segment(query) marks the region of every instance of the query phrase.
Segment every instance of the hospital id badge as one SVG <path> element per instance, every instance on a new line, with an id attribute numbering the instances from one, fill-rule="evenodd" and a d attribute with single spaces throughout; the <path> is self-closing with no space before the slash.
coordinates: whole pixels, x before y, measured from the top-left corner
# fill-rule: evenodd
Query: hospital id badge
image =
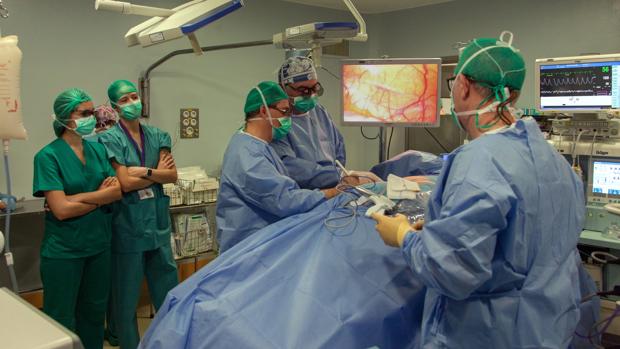
<path id="1" fill-rule="evenodd" d="M 140 200 L 144 200 L 154 198 L 154 196 L 155 196 L 153 191 L 151 188 L 148 188 L 140 190 L 138 192 Z"/>

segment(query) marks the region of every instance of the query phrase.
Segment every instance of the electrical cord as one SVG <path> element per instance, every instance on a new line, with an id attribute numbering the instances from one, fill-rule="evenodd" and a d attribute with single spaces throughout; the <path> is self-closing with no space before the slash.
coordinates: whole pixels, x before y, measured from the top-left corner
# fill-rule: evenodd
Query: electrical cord
<path id="1" fill-rule="evenodd" d="M 576 160 L 578 163 L 578 155 L 576 154 L 577 146 L 577 145 L 580 141 L 581 137 L 586 131 L 587 130 L 584 130 L 580 131 L 576 139 L 573 144 L 572 161 L 572 166 L 575 167 L 576 165 Z"/>
<path id="2" fill-rule="evenodd" d="M 594 260 L 600 263 L 605 264 L 620 264 L 620 258 L 610 253 L 601 251 L 595 251 L 590 254 L 590 257 Z"/>
<path id="3" fill-rule="evenodd" d="M 347 234 L 335 234 L 335 232 L 350 225 L 352 223 L 357 223 L 355 219 L 358 215 L 357 211 L 359 207 L 357 200 L 363 195 L 358 191 L 357 191 L 355 186 L 346 183 L 346 178 L 367 178 L 373 185 L 369 188 L 372 189 L 376 186 L 376 181 L 369 177 L 363 176 L 342 176 L 336 188 L 337 190 L 343 194 L 352 196 L 352 199 L 346 202 L 342 208 L 350 210 L 350 213 L 346 213 L 343 215 L 331 217 L 331 215 L 336 212 L 337 207 L 335 206 L 331 209 L 323 223 L 330 233 L 335 236 L 345 236 L 353 234 L 354 228 Z M 344 224 L 333 224 L 332 222 L 343 219 L 348 219 Z M 351 203 L 355 203 L 352 206 Z"/>
<path id="4" fill-rule="evenodd" d="M 329 70 L 323 66 L 320 68 L 325 71 L 337 80 L 341 80 L 340 77 L 333 73 Z"/>
<path id="5" fill-rule="evenodd" d="M 596 138 L 598 133 L 598 129 L 594 134 L 591 146 L 591 149 L 589 159 L 590 163 L 592 163 L 592 158 L 594 150 L 595 142 L 596 144 Z"/>
<path id="6" fill-rule="evenodd" d="M 394 127 L 392 127 L 391 130 L 388 142 L 387 152 L 386 156 L 386 160 L 389 160 L 390 158 L 390 151 L 392 139 L 394 131 Z"/>
<path id="7" fill-rule="evenodd" d="M 576 331 L 574 333 L 576 336 L 582 339 L 587 339 L 592 346 L 596 348 L 602 348 L 597 344 L 593 342 L 593 338 L 599 338 L 607 329 L 610 325 L 613 320 L 620 314 L 620 308 L 616 302 L 616 307 L 612 315 L 596 323 L 588 330 L 588 334 L 586 335 L 581 334 Z M 620 287 L 618 284 L 614 289 L 610 291 L 598 292 L 585 297 L 581 301 L 581 303 L 585 303 L 595 297 L 614 296 L 620 296 Z M 602 325 L 603 325 L 602 329 L 597 329 Z"/>
<path id="8" fill-rule="evenodd" d="M 380 129 L 378 133 L 375 137 L 369 137 L 364 134 L 363 126 L 360 126 L 360 130 L 363 137 L 368 140 L 375 140 L 379 138 L 381 131 Z"/>
<path id="9" fill-rule="evenodd" d="M 337 234 L 337 231 L 346 227 L 350 225 L 355 222 L 356 223 L 355 219 L 357 216 L 357 211 L 358 207 L 357 202 L 357 198 L 355 197 L 353 199 L 346 202 L 343 207 L 337 207 L 334 205 L 328 214 L 324 221 L 324 225 L 330 233 L 334 236 L 347 236 L 353 234 L 355 229 L 351 229 L 351 231 L 347 233 L 343 234 Z M 344 213 L 343 215 L 335 216 L 331 214 L 338 213 L 337 208 L 347 209 L 351 213 Z M 332 224 L 332 222 L 347 219 L 344 223 L 340 224 Z M 352 193 L 345 192 L 346 196 L 347 195 L 355 196 Z M 353 206 L 349 204 L 354 203 Z"/>
<path id="10" fill-rule="evenodd" d="M 444 152 L 448 153 L 450 151 L 435 137 L 436 136 L 432 134 L 428 128 L 424 128 L 424 129 L 435 141 L 444 151 Z"/>

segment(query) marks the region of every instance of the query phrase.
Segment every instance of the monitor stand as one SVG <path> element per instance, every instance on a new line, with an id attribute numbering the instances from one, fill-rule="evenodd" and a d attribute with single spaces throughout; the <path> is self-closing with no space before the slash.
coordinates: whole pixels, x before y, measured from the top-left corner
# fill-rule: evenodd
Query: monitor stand
<path id="1" fill-rule="evenodd" d="M 385 141 L 384 137 L 385 127 L 381 126 L 380 128 L 379 137 L 379 163 L 386 161 L 386 148 Z"/>

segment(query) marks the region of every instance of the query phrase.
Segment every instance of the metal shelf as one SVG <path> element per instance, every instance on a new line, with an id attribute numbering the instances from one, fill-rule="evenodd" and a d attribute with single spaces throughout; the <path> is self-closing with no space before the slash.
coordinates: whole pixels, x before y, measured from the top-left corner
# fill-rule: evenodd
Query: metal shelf
<path id="1" fill-rule="evenodd" d="M 204 210 L 205 208 L 212 207 L 216 205 L 216 202 L 207 202 L 209 203 L 204 203 L 191 205 L 187 205 L 171 206 L 169 209 L 170 213 L 175 214 L 175 213 L 179 213 L 194 212 Z"/>

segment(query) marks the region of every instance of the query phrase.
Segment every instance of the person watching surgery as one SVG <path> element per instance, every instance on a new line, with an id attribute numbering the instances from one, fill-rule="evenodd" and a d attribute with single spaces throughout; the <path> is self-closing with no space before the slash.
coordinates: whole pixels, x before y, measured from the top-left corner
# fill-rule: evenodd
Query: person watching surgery
<path id="1" fill-rule="evenodd" d="M 421 338 L 423 348 L 564 348 L 569 346 L 580 316 L 580 294 L 578 268 L 580 261 L 576 246 L 583 227 L 585 210 L 583 184 L 564 158 L 546 142 L 534 118 L 519 119 L 519 112 L 512 107 L 520 95 L 526 72 L 523 56 L 512 45 L 512 33 L 504 32 L 499 40 L 490 38 L 475 39 L 462 51 L 453 77 L 448 80 L 452 102 L 452 114 L 457 125 L 466 131 L 471 141 L 449 154 L 428 204 L 425 226 L 412 229 L 404 216 L 389 217 L 375 214 L 377 229 L 386 244 L 400 248 L 415 277 L 427 286 Z"/>
<path id="2" fill-rule="evenodd" d="M 289 132 L 291 124 L 291 109 L 287 95 L 276 82 L 262 82 L 248 93 L 244 109 L 245 115 L 245 126 L 233 135 L 225 152 L 222 168 L 221 179 L 216 211 L 217 237 L 221 253 L 225 251 L 262 228 L 279 220 L 295 214 L 306 212 L 339 193 L 335 188 L 316 190 L 301 189 L 297 183 L 290 177 L 287 169 L 269 143 L 283 138 Z"/>
<path id="3" fill-rule="evenodd" d="M 107 92 L 112 105 L 120 117 L 119 122 L 108 130 L 99 134 L 99 140 L 107 149 L 109 159 L 117 174 L 123 193 L 113 224 L 112 251 L 112 264 L 111 323 L 112 334 L 117 335 L 121 349 L 133 349 L 139 345 L 139 336 L 136 318 L 136 308 L 139 300 L 143 276 L 146 276 L 150 297 L 156 309 L 161 306 L 169 290 L 175 287 L 178 282 L 177 270 L 170 244 L 171 225 L 169 211 L 169 197 L 164 195 L 162 183 L 176 183 L 177 177 L 176 167 L 171 152 L 171 139 L 169 134 L 155 127 L 141 124 L 139 120 L 142 108 L 141 101 L 134 84 L 126 80 L 117 80 L 110 85 Z"/>
<path id="4" fill-rule="evenodd" d="M 343 137 L 335 125 L 326 109 L 318 103 L 318 96 L 324 91 L 318 81 L 317 73 L 312 60 L 306 57 L 290 57 L 280 68 L 278 74 L 279 83 L 291 100 L 293 110 L 291 130 L 286 136 L 271 143 L 284 164 L 290 176 L 304 189 L 322 189 L 336 186 L 340 179 L 339 173 L 334 160 L 339 160 L 342 164 L 346 164 L 346 151 Z"/>
<path id="5" fill-rule="evenodd" d="M 43 311 L 63 326 L 77 334 L 86 349 L 100 349 L 103 345 L 104 322 L 110 284 L 110 252 L 112 229 L 112 208 L 108 205 L 121 198 L 121 189 L 103 146 L 83 139 L 94 132 L 96 122 L 92 99 L 86 92 L 75 88 L 64 91 L 55 99 L 53 128 L 57 138 L 38 152 L 34 159 L 33 196 L 45 198 L 46 207 L 44 236 L 41 247 L 40 273 L 44 291 Z"/>

